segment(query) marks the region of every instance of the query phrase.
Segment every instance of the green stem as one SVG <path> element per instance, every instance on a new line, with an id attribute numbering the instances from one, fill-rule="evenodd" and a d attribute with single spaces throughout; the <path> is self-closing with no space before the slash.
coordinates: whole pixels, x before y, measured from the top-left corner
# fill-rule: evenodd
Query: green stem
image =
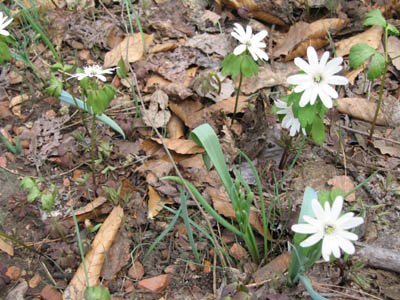
<path id="1" fill-rule="evenodd" d="M 96 117 L 96 113 L 93 112 L 92 126 L 91 129 L 91 154 L 92 172 L 93 182 L 94 186 L 96 186 L 95 167 L 95 129 Z"/>
<path id="2" fill-rule="evenodd" d="M 231 124 L 231 128 L 233 124 L 236 118 L 236 117 L 238 102 L 239 95 L 242 83 L 243 76 L 241 71 L 240 73 L 239 84 L 237 90 L 236 98 L 235 101 L 235 105 L 234 109 L 233 116 Z"/>
<path id="3" fill-rule="evenodd" d="M 381 105 L 382 101 L 384 85 L 385 84 L 386 74 L 388 67 L 389 63 L 388 58 L 388 31 L 386 27 L 385 29 L 385 64 L 384 69 L 382 75 L 381 83 L 380 87 L 379 96 L 377 107 L 376 109 L 374 118 L 371 126 L 369 138 L 369 142 L 372 142 L 375 126 L 377 120 Z"/>
<path id="4" fill-rule="evenodd" d="M 71 95 L 73 99 L 75 105 L 79 112 L 81 120 L 83 124 L 86 131 L 86 133 L 89 137 L 89 131 L 87 125 L 86 118 L 85 118 L 83 110 L 81 109 L 80 108 L 77 102 L 73 92 L 70 84 L 66 81 L 67 89 Z"/>
<path id="5" fill-rule="evenodd" d="M 51 219 L 56 229 L 60 235 L 62 239 L 66 244 L 67 242 L 67 241 L 64 234 L 57 221 L 55 217 L 51 216 Z"/>

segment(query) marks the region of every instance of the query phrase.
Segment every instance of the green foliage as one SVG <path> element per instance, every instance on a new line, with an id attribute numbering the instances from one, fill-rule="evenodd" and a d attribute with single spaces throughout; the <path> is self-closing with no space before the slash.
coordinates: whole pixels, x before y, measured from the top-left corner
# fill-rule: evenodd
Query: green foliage
<path id="1" fill-rule="evenodd" d="M 94 286 L 90 287 L 87 287 L 85 290 L 84 295 L 84 299 L 87 300 L 110 300 L 111 298 L 110 292 L 109 292 L 107 288 L 100 286 Z"/>
<path id="2" fill-rule="evenodd" d="M 324 125 L 323 120 L 320 116 L 315 116 L 311 131 L 312 137 L 315 143 L 319 145 L 322 145 L 325 140 L 325 129 Z"/>
<path id="3" fill-rule="evenodd" d="M 8 46 L 7 45 L 7 44 L 1 41 L 0 42 L 0 64 L 2 64 L 7 61 L 11 60 L 12 56 Z"/>
<path id="4" fill-rule="evenodd" d="M 125 78 L 127 74 L 127 71 L 125 63 L 122 57 L 121 57 L 117 65 L 118 69 L 117 67 L 117 75 L 121 78 Z"/>
<path id="5" fill-rule="evenodd" d="M 110 85 L 104 85 L 101 89 L 89 91 L 88 93 L 88 97 L 87 101 L 88 105 L 93 111 L 95 114 L 99 114 L 99 115 L 103 114 L 106 109 L 113 98 L 116 92 L 114 88 Z"/>
<path id="6" fill-rule="evenodd" d="M 42 193 L 41 199 L 43 211 L 44 210 L 48 212 L 49 212 L 52 210 L 57 193 L 57 189 L 55 185 L 53 184 L 51 184 L 51 186 L 52 192 L 50 192 Z"/>
<path id="7" fill-rule="evenodd" d="M 19 137 L 18 137 L 14 139 L 15 145 L 15 146 L 11 144 L 5 136 L 0 132 L 0 139 L 4 144 L 9 151 L 16 155 L 20 154 L 22 150 L 22 148 Z"/>
<path id="8" fill-rule="evenodd" d="M 385 27 L 387 23 L 380 10 L 376 9 L 366 14 L 363 23 L 364 26 L 370 26 L 375 25 Z"/>
<path id="9" fill-rule="evenodd" d="M 376 53 L 372 58 L 369 69 L 368 76 L 368 80 L 373 80 L 378 78 L 382 75 L 384 68 L 385 64 L 385 60 L 384 56 L 379 53 Z"/>
<path id="10" fill-rule="evenodd" d="M 258 65 L 250 55 L 245 52 L 239 55 L 235 55 L 231 53 L 225 56 L 221 64 L 222 69 L 221 72 L 224 75 L 230 75 L 235 79 L 241 72 L 244 77 L 249 78 L 254 75 L 258 75 Z"/>
<path id="11" fill-rule="evenodd" d="M 374 49 L 367 44 L 365 43 L 359 43 L 351 47 L 349 55 L 350 62 L 350 66 L 354 69 L 356 69 L 360 66 L 372 55 L 376 53 L 375 49 Z"/>
<path id="12" fill-rule="evenodd" d="M 48 88 L 47 86 L 46 91 L 49 95 L 53 96 L 58 97 L 60 96 L 63 88 L 63 84 L 57 77 L 53 76 L 51 76 L 48 82 Z"/>
<path id="13" fill-rule="evenodd" d="M 41 193 L 40 189 L 39 189 L 37 184 L 37 180 L 33 180 L 32 178 L 28 177 L 24 177 L 21 182 L 20 185 L 22 189 L 24 191 L 28 189 L 29 191 L 29 195 L 28 193 L 27 200 L 28 202 L 32 202 L 38 198 L 39 196 L 40 198 Z"/>

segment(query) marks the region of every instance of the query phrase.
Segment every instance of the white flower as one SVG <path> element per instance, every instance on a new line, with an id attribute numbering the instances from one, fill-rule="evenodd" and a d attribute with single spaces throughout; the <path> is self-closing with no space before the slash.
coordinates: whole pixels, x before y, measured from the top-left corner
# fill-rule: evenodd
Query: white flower
<path id="1" fill-rule="evenodd" d="M 288 77 L 287 82 L 290 84 L 297 85 L 294 91 L 297 93 L 304 92 L 301 97 L 299 105 L 303 107 L 309 103 L 313 106 L 318 96 L 319 96 L 324 105 L 330 109 L 333 105 L 332 98 L 334 99 L 338 98 L 338 94 L 334 88 L 329 85 L 344 85 L 348 84 L 348 80 L 345 76 L 334 75 L 342 70 L 341 64 L 344 58 L 340 57 L 337 57 L 328 62 L 329 52 L 327 51 L 323 54 L 320 61 L 318 61 L 317 53 L 313 47 L 308 47 L 307 50 L 308 63 L 300 57 L 295 58 L 294 63 L 307 74 L 297 74 Z"/>
<path id="2" fill-rule="evenodd" d="M 280 114 L 285 114 L 285 115 L 282 121 L 282 127 L 288 129 L 290 129 L 290 136 L 295 136 L 300 130 L 301 124 L 300 126 L 300 121 L 296 118 L 294 116 L 292 108 L 292 105 L 288 106 L 286 102 L 285 102 L 278 99 L 275 102 L 275 104 L 280 110 L 275 113 Z M 302 127 L 302 132 L 305 136 L 306 134 L 304 127 L 303 129 Z"/>
<path id="3" fill-rule="evenodd" d="M 258 58 L 263 59 L 266 61 L 270 58 L 268 56 L 261 48 L 266 48 L 266 44 L 262 41 L 268 34 L 267 30 L 263 30 L 255 35 L 252 34 L 252 28 L 249 26 L 246 27 L 246 32 L 244 29 L 239 23 L 234 23 L 234 29 L 231 35 L 238 40 L 241 44 L 234 49 L 234 55 L 239 55 L 248 49 L 254 60 L 257 62 Z"/>
<path id="4" fill-rule="evenodd" d="M 106 81 L 106 77 L 102 74 L 112 74 L 112 72 L 117 68 L 111 68 L 103 70 L 99 65 L 90 65 L 92 66 L 87 66 L 83 68 L 83 73 L 77 73 L 71 76 L 70 78 L 76 78 L 79 80 L 81 80 L 87 77 L 95 77 L 104 82 Z"/>
<path id="5" fill-rule="evenodd" d="M 304 221 L 309 224 L 297 224 L 292 226 L 293 231 L 304 234 L 313 234 L 300 243 L 300 247 L 308 247 L 318 243 L 322 238 L 322 255 L 325 261 L 329 261 L 331 253 L 338 259 L 340 256 L 340 248 L 345 252 L 349 254 L 355 254 L 355 248 L 351 241 L 354 241 L 358 239 L 357 235 L 347 230 L 358 226 L 363 223 L 363 219 L 360 217 L 354 217 L 354 214 L 350 212 L 339 217 L 343 204 L 343 196 L 337 196 L 331 208 L 329 202 L 325 202 L 325 206 L 324 210 L 317 199 L 312 199 L 312 208 L 316 218 L 313 218 L 309 216 L 304 216 Z"/>
<path id="6" fill-rule="evenodd" d="M 7 19 L 9 18 L 5 15 L 3 15 L 3 12 L 0 12 L 0 35 L 9 36 L 9 32 L 4 29 L 13 21 L 13 18 Z"/>

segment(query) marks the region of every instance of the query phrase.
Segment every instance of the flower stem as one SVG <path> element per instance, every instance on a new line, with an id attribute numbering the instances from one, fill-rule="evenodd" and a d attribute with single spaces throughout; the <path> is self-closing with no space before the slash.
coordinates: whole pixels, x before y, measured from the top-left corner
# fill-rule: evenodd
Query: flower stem
<path id="1" fill-rule="evenodd" d="M 89 135 L 89 131 L 87 125 L 86 119 L 83 111 L 79 106 L 77 103 L 76 99 L 73 92 L 70 84 L 66 81 L 67 89 L 71 95 L 73 99 L 75 105 L 79 112 L 81 120 L 83 124 L 86 131 L 86 134 Z"/>
<path id="2" fill-rule="evenodd" d="M 371 126 L 369 138 L 368 139 L 371 144 L 375 127 L 375 125 L 377 120 L 381 105 L 382 101 L 384 85 L 385 84 L 386 74 L 388 67 L 389 63 L 388 56 L 388 31 L 386 27 L 385 30 L 385 62 L 384 69 L 382 75 L 381 83 L 380 87 L 379 96 L 377 107 L 376 109 L 374 118 Z"/>
<path id="3" fill-rule="evenodd" d="M 93 182 L 94 186 L 96 186 L 95 167 L 95 129 L 96 115 L 93 111 L 93 116 L 91 130 L 91 158 L 92 170 L 92 174 Z"/>
<path id="4" fill-rule="evenodd" d="M 231 129 L 232 127 L 232 126 L 236 118 L 237 109 L 238 105 L 238 100 L 243 78 L 242 72 L 240 72 L 239 84 L 238 86 L 236 95 L 235 104 L 233 115 L 232 121 L 230 127 Z"/>

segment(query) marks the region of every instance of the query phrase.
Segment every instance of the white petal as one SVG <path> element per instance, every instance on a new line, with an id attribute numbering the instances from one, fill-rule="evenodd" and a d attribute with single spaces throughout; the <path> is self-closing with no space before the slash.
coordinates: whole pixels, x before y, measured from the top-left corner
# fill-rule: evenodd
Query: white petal
<path id="1" fill-rule="evenodd" d="M 252 28 L 248 25 L 247 24 L 246 31 L 246 35 L 245 35 L 247 40 L 251 40 L 252 36 Z"/>
<path id="2" fill-rule="evenodd" d="M 330 243 L 332 252 L 336 258 L 340 258 L 340 253 L 341 255 L 340 251 L 339 244 L 333 240 Z"/>
<path id="3" fill-rule="evenodd" d="M 294 59 L 294 63 L 302 70 L 307 73 L 311 73 L 312 72 L 312 68 L 310 66 L 306 61 L 299 57 L 297 57 Z"/>
<path id="4" fill-rule="evenodd" d="M 106 81 L 106 77 L 100 74 L 96 74 L 98 75 L 95 75 L 98 79 L 104 82 Z"/>
<path id="5" fill-rule="evenodd" d="M 297 74 L 295 75 L 290 76 L 287 78 L 287 82 L 290 84 L 297 85 L 303 84 L 305 81 L 309 80 L 309 76 L 305 74 Z"/>
<path id="6" fill-rule="evenodd" d="M 330 260 L 330 256 L 332 252 L 332 243 L 331 239 L 327 238 L 324 238 L 322 244 L 322 254 L 325 261 L 329 261 Z"/>
<path id="7" fill-rule="evenodd" d="M 275 105 L 279 108 L 287 109 L 288 107 L 286 102 L 279 99 L 275 100 Z"/>
<path id="8" fill-rule="evenodd" d="M 241 36 L 237 33 L 236 32 L 232 32 L 231 35 L 241 43 L 244 44 L 246 43 L 246 41 L 243 36 Z"/>
<path id="9" fill-rule="evenodd" d="M 341 57 L 336 57 L 334 58 L 326 64 L 326 68 L 324 69 L 328 72 L 332 72 L 329 70 L 333 69 L 336 69 L 337 66 L 341 65 L 342 61 L 343 63 L 343 58 Z M 333 74 L 335 73 L 330 73 Z"/>
<path id="10" fill-rule="evenodd" d="M 338 218 L 341 212 L 343 205 L 343 197 L 341 196 L 337 196 L 332 206 L 331 217 L 332 219 L 336 221 Z"/>
<path id="11" fill-rule="evenodd" d="M 321 68 L 322 67 L 326 67 L 325 66 L 329 58 L 329 53 L 330 55 L 329 51 L 326 51 L 322 56 L 319 64 Z"/>
<path id="12" fill-rule="evenodd" d="M 344 222 L 339 219 L 338 222 L 340 224 L 341 228 L 345 230 L 348 229 L 354 228 L 364 223 L 364 222 L 363 218 L 359 217 L 354 217 L 350 218 Z M 342 219 L 344 217 L 343 215 Z"/>
<path id="13" fill-rule="evenodd" d="M 327 84 L 320 84 L 320 90 L 321 90 L 329 96 L 335 99 L 338 98 L 338 94 L 334 88 Z"/>
<path id="14" fill-rule="evenodd" d="M 0 34 L 5 36 L 9 36 L 9 32 L 5 30 L 0 30 Z"/>
<path id="15" fill-rule="evenodd" d="M 358 240 L 358 236 L 355 234 L 354 233 L 343 230 L 339 232 L 338 235 L 345 239 L 350 240 Z"/>
<path id="16" fill-rule="evenodd" d="M 253 47 L 248 47 L 248 49 L 251 55 L 256 62 L 258 59 L 258 57 L 256 51 L 258 49 L 254 49 Z"/>
<path id="17" fill-rule="evenodd" d="M 306 239 L 300 243 L 300 246 L 303 247 L 309 247 L 319 242 L 323 237 L 321 233 L 317 232 Z"/>
<path id="18" fill-rule="evenodd" d="M 312 199 L 311 205 L 316 218 L 320 220 L 321 219 L 325 219 L 325 212 L 320 203 L 317 199 Z"/>
<path id="19" fill-rule="evenodd" d="M 311 90 L 310 99 L 310 104 L 313 105 L 314 105 L 314 104 L 316 101 L 319 91 L 317 87 L 313 87 L 315 88 L 309 89 Z"/>
<path id="20" fill-rule="evenodd" d="M 266 53 L 262 50 L 258 48 L 255 48 L 254 51 L 257 56 L 262 59 L 266 61 L 268 61 L 269 57 L 268 57 L 267 53 Z M 251 46 L 250 48 L 252 48 Z"/>
<path id="21" fill-rule="evenodd" d="M 291 227 L 291 229 L 295 232 L 305 234 L 312 234 L 318 232 L 318 229 L 314 226 L 307 224 L 296 224 Z"/>
<path id="22" fill-rule="evenodd" d="M 300 107 L 303 107 L 307 105 L 310 101 L 311 94 L 312 92 L 312 88 L 308 88 L 304 90 L 304 92 L 301 97 L 299 104 Z M 296 92 L 297 92 L 296 88 L 295 91 Z"/>
<path id="23" fill-rule="evenodd" d="M 238 46 L 234 49 L 234 52 L 233 50 L 234 55 L 239 55 L 245 51 L 247 47 L 245 46 L 247 45 L 242 44 Z"/>
<path id="24" fill-rule="evenodd" d="M 342 70 L 342 66 L 338 65 L 339 66 L 331 66 L 328 70 L 325 66 L 325 68 L 323 71 L 323 75 L 326 77 L 324 78 L 328 78 L 341 71 Z"/>
<path id="25" fill-rule="evenodd" d="M 330 108 L 332 108 L 333 104 L 332 100 L 327 94 L 322 91 L 320 91 L 319 94 L 319 96 L 324 105 L 329 109 Z"/>
<path id="26" fill-rule="evenodd" d="M 337 75 L 333 75 L 335 76 L 329 76 L 326 81 L 326 83 L 336 85 L 345 85 L 349 83 L 348 79 L 346 77 Z"/>
<path id="27" fill-rule="evenodd" d="M 349 241 L 343 238 L 340 238 L 339 236 L 339 244 L 340 248 L 342 248 L 344 252 L 351 255 L 355 253 L 355 248 L 353 244 Z"/>
<path id="28" fill-rule="evenodd" d="M 265 30 L 263 30 L 253 36 L 252 39 L 252 43 L 253 41 L 254 39 L 254 42 L 259 42 L 263 40 L 268 34 L 269 33 Z"/>
<path id="29" fill-rule="evenodd" d="M 317 219 L 310 217 L 312 216 L 304 215 L 303 218 L 304 221 L 316 227 L 317 228 L 321 227 L 321 222 Z"/>
<path id="30" fill-rule="evenodd" d="M 234 26 L 234 31 L 236 31 L 241 37 L 245 37 L 246 35 L 246 33 L 242 25 L 238 23 L 235 23 Z"/>
<path id="31" fill-rule="evenodd" d="M 307 53 L 308 61 L 311 67 L 315 66 L 319 64 L 318 59 L 317 53 L 315 49 L 311 46 L 307 48 Z"/>

